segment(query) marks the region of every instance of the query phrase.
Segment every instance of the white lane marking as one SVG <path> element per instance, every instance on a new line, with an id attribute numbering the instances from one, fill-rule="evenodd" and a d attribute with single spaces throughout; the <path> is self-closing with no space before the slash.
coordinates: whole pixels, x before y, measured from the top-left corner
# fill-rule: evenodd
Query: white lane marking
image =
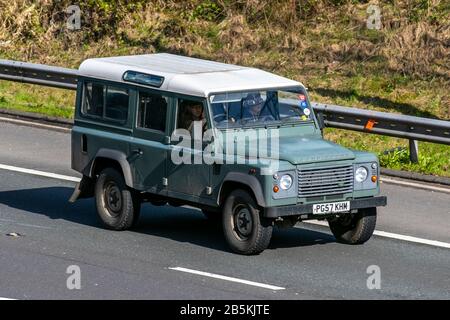
<path id="1" fill-rule="evenodd" d="M 63 175 L 52 173 L 37 170 L 29 169 L 18 167 L 8 165 L 0 164 L 0 169 L 17 172 L 30 174 L 33 175 L 40 176 L 62 180 L 75 182 L 79 182 L 80 178 L 75 177 L 71 176 Z"/>
<path id="2" fill-rule="evenodd" d="M 6 122 L 14 124 L 30 126 L 45 129 L 56 130 L 66 132 L 70 132 L 71 130 L 72 129 L 61 126 L 57 126 L 39 123 L 39 122 L 28 121 L 15 119 L 3 117 L 0 117 L 0 121 Z"/>
<path id="3" fill-rule="evenodd" d="M 169 267 L 170 270 L 172 270 L 189 273 L 207 277 L 219 279 L 223 280 L 228 281 L 245 284 L 247 285 L 259 287 L 272 290 L 283 290 L 286 288 L 255 282 L 241 279 L 237 278 L 220 275 L 207 272 L 198 271 L 196 270 L 179 267 Z"/>
<path id="4" fill-rule="evenodd" d="M 450 249 L 450 243 L 443 242 L 439 241 L 425 239 L 411 236 L 397 234 L 383 231 L 379 231 L 375 230 L 374 235 L 396 239 L 406 241 L 412 242 L 429 245 L 439 247 L 446 248 Z"/>
<path id="5" fill-rule="evenodd" d="M 54 228 L 42 226 L 30 224 L 20 223 L 16 223 L 17 225 L 27 227 L 42 229 L 51 230 Z"/>
<path id="6" fill-rule="evenodd" d="M 432 240 L 421 238 L 411 236 L 392 233 L 383 231 L 375 230 L 373 234 L 377 236 L 389 238 L 406 241 L 416 243 L 424 244 L 432 246 L 446 248 L 450 249 L 450 243 Z M 324 226 L 328 227 L 328 223 L 323 221 L 304 221 L 304 223 L 306 223 L 316 225 Z M 297 228 L 301 228 L 302 227 L 296 226 Z"/>
<path id="7" fill-rule="evenodd" d="M 2 301 L 9 300 L 9 301 L 18 300 L 16 299 L 8 298 L 0 297 L 0 300 L 4 300 Z"/>
<path id="8" fill-rule="evenodd" d="M 374 234 L 382 237 L 386 237 L 401 240 L 418 243 L 431 245 L 439 247 L 450 248 L 450 244 L 448 243 L 432 240 L 403 235 L 381 231 L 376 230 Z M 80 178 L 70 176 L 62 175 L 35 170 L 31 169 L 27 169 L 23 168 L 0 164 L 0 169 L 30 174 L 40 176 L 48 177 L 56 179 L 64 180 L 68 181 L 79 182 Z M 412 186 L 412 185 L 420 187 L 421 185 L 413 183 L 394 180 L 392 178 L 387 180 L 398 182 L 399 184 Z M 307 223 L 325 226 L 329 226 L 326 222 L 320 221 L 304 221 Z M 449 192 L 450 194 L 450 189 L 438 188 L 439 187 L 425 186 L 428 188 L 434 188 L 435 190 L 439 189 L 439 191 Z M 383 180 L 387 183 L 386 178 L 382 178 L 382 182 Z"/>
<path id="9" fill-rule="evenodd" d="M 0 218 L 0 222 L 4 222 L 8 224 L 13 224 L 21 226 L 36 228 L 42 229 L 46 229 L 50 230 L 54 228 L 43 226 L 38 225 L 23 223 L 21 223 L 14 220 Z M 0 224 L 0 225 L 4 225 L 2 224 Z"/>
<path id="10" fill-rule="evenodd" d="M 450 188 L 432 186 L 424 184 L 415 183 L 413 182 L 401 181 L 389 178 L 382 176 L 380 181 L 385 183 L 398 185 L 402 186 L 418 188 L 428 190 L 442 192 L 446 193 L 450 193 Z"/>

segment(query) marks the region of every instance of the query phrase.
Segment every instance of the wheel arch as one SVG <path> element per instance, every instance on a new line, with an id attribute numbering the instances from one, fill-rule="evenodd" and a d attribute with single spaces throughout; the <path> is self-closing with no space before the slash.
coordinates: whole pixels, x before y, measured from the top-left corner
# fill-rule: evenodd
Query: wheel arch
<path id="1" fill-rule="evenodd" d="M 266 207 L 263 190 L 261 184 L 257 178 L 244 173 L 235 172 L 231 172 L 227 174 L 222 182 L 219 192 L 217 200 L 217 204 L 221 207 L 226 198 L 232 190 L 239 189 L 243 189 L 249 192 L 254 198 L 257 204 L 262 207 Z"/>
<path id="2" fill-rule="evenodd" d="M 99 174 L 101 170 L 107 167 L 112 167 L 117 169 L 121 171 L 124 177 L 125 182 L 128 187 L 133 187 L 133 178 L 131 168 L 126 156 L 123 152 L 115 150 L 107 149 L 102 148 L 98 151 L 93 160 L 89 168 L 88 176 L 92 178 Z"/>

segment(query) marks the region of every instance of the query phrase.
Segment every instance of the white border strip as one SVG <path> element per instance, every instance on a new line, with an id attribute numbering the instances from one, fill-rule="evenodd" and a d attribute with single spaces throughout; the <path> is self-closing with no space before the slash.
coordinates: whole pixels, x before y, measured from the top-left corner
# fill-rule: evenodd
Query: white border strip
<path id="1" fill-rule="evenodd" d="M 0 297 L 0 301 L 9 301 L 18 300 L 16 299 L 8 298 Z"/>
<path id="2" fill-rule="evenodd" d="M 169 267 L 168 269 L 176 271 L 184 272 L 198 275 L 212 278 L 219 279 L 232 282 L 240 283 L 252 286 L 259 287 L 272 290 L 283 290 L 286 288 L 255 282 L 231 277 L 205 272 L 179 267 Z"/>
<path id="3" fill-rule="evenodd" d="M 439 241 L 425 239 L 416 237 L 398 234 L 382 231 L 375 230 L 373 234 L 377 236 L 383 237 L 400 240 L 416 243 L 429 245 L 432 246 L 445 248 L 450 249 L 450 243 L 443 242 Z M 328 223 L 323 221 L 304 221 L 304 223 L 306 223 L 316 225 L 324 226 L 328 227 Z M 297 227 L 300 228 L 302 227 Z"/>
<path id="4" fill-rule="evenodd" d="M 23 173 L 39 176 L 51 178 L 61 180 L 76 182 L 80 182 L 80 178 L 69 176 L 51 173 L 37 170 L 23 168 L 1 164 L 0 165 L 0 169 L 6 170 Z"/>

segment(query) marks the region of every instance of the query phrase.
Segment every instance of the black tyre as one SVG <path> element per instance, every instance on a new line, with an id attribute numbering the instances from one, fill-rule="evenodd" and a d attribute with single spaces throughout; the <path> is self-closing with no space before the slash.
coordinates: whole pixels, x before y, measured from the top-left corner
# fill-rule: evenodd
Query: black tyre
<path id="1" fill-rule="evenodd" d="M 249 255 L 257 254 L 265 250 L 269 245 L 272 234 L 273 224 L 271 219 L 267 219 L 261 216 L 257 206 L 252 196 L 246 191 L 237 189 L 231 193 L 226 200 L 223 209 L 222 219 L 224 234 L 226 239 L 231 249 L 235 252 L 240 254 Z"/>
<path id="2" fill-rule="evenodd" d="M 330 219 L 328 220 L 330 228 L 337 241 L 346 244 L 361 244 L 370 239 L 375 229 L 376 223 L 377 210 L 374 206 L 374 208 L 359 209 L 356 214 L 350 214 L 334 219 Z"/>
<path id="3" fill-rule="evenodd" d="M 105 168 L 100 174 L 95 185 L 95 195 L 97 211 L 98 214 L 105 227 L 115 230 L 124 230 L 128 229 L 136 224 L 138 220 L 140 211 L 140 204 L 141 202 L 138 195 L 134 191 L 129 189 L 126 185 L 122 174 L 113 168 Z"/>

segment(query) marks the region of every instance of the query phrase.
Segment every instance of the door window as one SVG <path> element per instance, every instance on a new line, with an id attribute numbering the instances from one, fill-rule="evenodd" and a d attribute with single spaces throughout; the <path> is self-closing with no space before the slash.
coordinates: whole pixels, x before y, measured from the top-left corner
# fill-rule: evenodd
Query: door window
<path id="1" fill-rule="evenodd" d="M 138 112 L 137 127 L 140 128 L 149 129 L 158 131 L 165 132 L 166 128 L 166 118 L 167 114 L 168 98 L 163 96 L 159 94 L 143 92 L 139 92 L 139 107 Z"/>

